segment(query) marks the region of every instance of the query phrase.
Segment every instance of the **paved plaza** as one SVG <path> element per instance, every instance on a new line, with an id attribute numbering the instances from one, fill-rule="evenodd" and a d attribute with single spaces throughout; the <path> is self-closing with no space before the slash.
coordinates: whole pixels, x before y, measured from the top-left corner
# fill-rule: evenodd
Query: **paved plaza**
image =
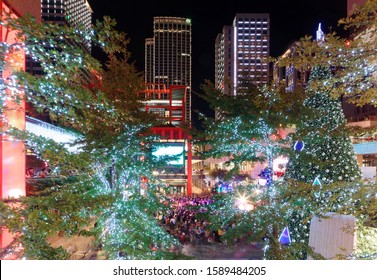
<path id="1" fill-rule="evenodd" d="M 249 244 L 240 244 L 236 246 L 230 245 L 231 246 L 215 243 L 217 244 L 201 244 L 199 245 L 185 244 L 181 252 L 198 260 L 259 260 L 263 259 L 263 252 L 262 248 L 259 244 L 255 243 Z"/>

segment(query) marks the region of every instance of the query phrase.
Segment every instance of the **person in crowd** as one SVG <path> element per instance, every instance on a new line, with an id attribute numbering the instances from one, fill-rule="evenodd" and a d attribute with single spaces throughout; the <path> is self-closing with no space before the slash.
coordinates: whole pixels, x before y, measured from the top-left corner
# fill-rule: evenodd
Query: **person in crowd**
<path id="1" fill-rule="evenodd" d="M 26 171 L 26 178 L 33 178 L 34 176 L 34 168 L 30 167 L 28 167 Z"/>
<path id="2" fill-rule="evenodd" d="M 41 178 L 46 178 L 48 174 L 47 173 L 46 168 L 42 168 L 42 169 L 38 174 L 40 179 Z"/>

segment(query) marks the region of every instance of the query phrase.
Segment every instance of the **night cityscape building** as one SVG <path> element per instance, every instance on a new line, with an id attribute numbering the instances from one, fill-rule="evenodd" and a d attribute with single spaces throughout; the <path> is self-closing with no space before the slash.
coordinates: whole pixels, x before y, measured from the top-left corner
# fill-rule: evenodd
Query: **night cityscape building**
<path id="1" fill-rule="evenodd" d="M 308 81 L 310 70 L 306 69 L 297 69 L 292 65 L 284 66 L 280 66 L 277 64 L 273 64 L 273 70 L 272 81 L 274 85 L 278 86 L 278 84 L 283 85 L 287 92 L 291 92 L 295 90 L 298 86 L 305 87 Z M 290 58 L 295 56 L 297 47 L 299 47 L 300 41 L 293 41 L 288 47 L 281 57 L 284 58 Z"/>
<path id="2" fill-rule="evenodd" d="M 377 157 L 377 134 L 374 133 L 369 134 L 357 137 L 351 137 L 354 147 L 358 162 L 364 172 L 368 174 L 370 178 L 376 179 Z M 346 97 L 342 95 L 342 107 L 349 126 L 360 126 L 366 128 L 376 127 L 377 123 L 377 107 L 372 104 L 366 104 L 362 106 L 356 106 L 355 104 L 348 102 Z M 366 2 L 368 0 L 347 0 L 347 15 L 351 16 L 354 8 Z M 377 40 L 375 30 L 369 30 L 367 33 L 369 37 L 361 37 L 365 40 Z M 352 30 L 349 35 L 349 39 L 351 44 L 353 39 L 361 35 L 358 30 Z M 373 62 L 377 65 L 377 60 Z M 377 77 L 375 72 L 374 77 Z"/>
<path id="3" fill-rule="evenodd" d="M 173 156 L 179 156 L 178 160 L 168 163 L 162 168 L 155 171 L 156 175 L 167 184 L 168 184 L 172 193 L 192 195 L 192 152 L 191 143 L 189 142 L 190 136 L 187 131 L 182 128 L 185 123 L 185 101 L 188 90 L 186 86 L 174 85 L 167 87 L 163 84 L 146 84 L 145 90 L 141 92 L 143 96 L 145 107 L 145 111 L 156 115 L 158 119 L 162 121 L 165 125 L 152 127 L 152 133 L 161 136 L 160 140 L 155 143 L 156 150 L 154 154 L 156 156 L 168 155 Z"/>
<path id="4" fill-rule="evenodd" d="M 176 85 L 187 86 L 187 94 L 185 102 L 185 111 L 184 115 L 186 124 L 191 124 L 191 68 L 192 64 L 191 27 L 191 20 L 188 18 L 172 17 L 154 17 L 153 38 L 147 38 L 145 42 L 145 83 L 162 84 L 167 86 Z"/>
<path id="5" fill-rule="evenodd" d="M 377 107 L 371 104 L 366 104 L 362 106 L 357 106 L 354 104 L 347 102 L 347 98 L 343 97 L 342 102 L 343 110 L 347 120 L 350 122 L 356 122 L 367 121 L 372 118 L 375 122 L 377 118 Z M 354 8 L 366 2 L 366 0 L 347 0 L 347 14 L 349 17 L 352 13 Z M 353 37 L 357 36 L 358 31 L 352 30 L 349 35 L 350 40 L 351 42 Z M 375 162 L 377 166 L 377 158 Z"/>
<path id="6" fill-rule="evenodd" d="M 245 162 L 235 161 L 239 166 L 238 170 L 240 177 L 235 176 L 230 179 L 217 176 L 214 172 L 208 177 L 209 171 L 226 171 L 230 166 L 227 158 L 214 159 L 210 158 L 203 160 L 195 155 L 195 149 L 204 149 L 208 147 L 195 147 L 189 130 L 185 126 L 191 126 L 191 68 L 192 64 L 191 33 L 191 20 L 187 18 L 169 17 L 154 17 L 154 37 L 145 39 L 145 88 L 140 92 L 144 97 L 144 110 L 156 115 L 158 120 L 162 120 L 159 126 L 151 127 L 150 133 L 160 136 L 160 139 L 153 142 L 151 152 L 144 154 L 137 153 L 136 156 L 131 156 L 127 153 L 118 160 L 119 150 L 131 151 L 132 147 L 126 145 L 123 137 L 119 142 L 114 138 L 101 137 L 102 133 L 98 133 L 98 139 L 106 141 L 106 149 L 94 154 L 96 148 L 88 149 L 93 154 L 94 162 L 99 162 L 104 175 L 110 173 L 109 179 L 102 176 L 104 182 L 110 181 L 110 185 L 102 184 L 97 179 L 90 185 L 84 176 L 76 176 L 81 184 L 74 183 L 72 192 L 69 183 L 66 187 L 56 188 L 52 185 L 52 200 L 45 190 L 40 198 L 26 200 L 27 207 L 21 209 L 22 215 L 10 215 L 3 210 L 2 220 L 10 219 L 10 225 L 19 223 L 26 226 L 16 226 L 17 240 L 19 236 L 29 238 L 33 249 L 28 251 L 28 247 L 17 247 L 12 244 L 14 231 L 9 230 L 3 225 L 0 234 L 0 244 L 1 250 L 10 244 L 10 248 L 16 252 L 26 249 L 23 255 L 19 254 L 19 259 L 34 259 L 33 250 L 37 251 L 44 258 L 63 258 L 78 259 L 138 259 L 132 255 L 132 250 L 137 251 L 143 251 L 138 255 L 146 259 L 155 256 L 159 259 L 169 260 L 167 253 L 176 253 L 181 252 L 179 246 L 171 245 L 166 241 L 161 233 L 169 234 L 183 244 L 182 255 L 174 256 L 174 259 L 183 257 L 187 254 L 190 258 L 208 260 L 215 255 L 219 259 L 246 259 L 246 254 L 257 249 L 261 254 L 258 259 L 269 259 L 268 253 L 275 253 L 268 247 L 272 245 L 285 252 L 290 250 L 301 253 L 300 248 L 296 249 L 289 244 L 297 242 L 304 243 L 305 240 L 292 239 L 289 231 L 295 228 L 290 222 L 304 220 L 299 216 L 291 216 L 292 210 L 303 211 L 313 208 L 310 215 L 327 212 L 332 207 L 323 207 L 329 202 L 340 211 L 330 212 L 331 216 L 327 221 L 331 222 L 331 230 L 341 224 L 333 218 L 334 214 L 341 214 L 343 209 L 349 210 L 349 205 L 354 206 L 350 215 L 341 215 L 345 220 L 351 217 L 353 222 L 363 217 L 357 212 L 365 206 L 374 205 L 364 203 L 363 198 L 373 198 L 375 193 L 356 193 L 358 199 L 356 207 L 353 198 L 354 190 L 350 183 L 346 188 L 347 192 L 340 190 L 340 199 L 352 192 L 352 197 L 346 200 L 347 203 L 337 201 L 333 202 L 324 197 L 317 209 L 312 196 L 322 198 L 322 194 L 333 195 L 323 187 L 316 177 L 312 187 L 315 193 L 311 192 L 307 195 L 297 196 L 301 203 L 297 203 L 296 194 L 289 197 L 289 201 L 278 193 L 274 191 L 274 185 L 268 185 L 266 176 L 264 184 L 260 176 L 267 166 L 262 162 Z M 284 86 L 287 95 L 298 87 L 305 87 L 308 81 L 310 69 L 297 69 L 290 65 L 285 67 L 271 66 L 268 61 L 270 53 L 270 21 L 269 14 L 243 14 L 236 14 L 232 26 L 224 26 L 221 33 L 216 37 L 215 48 L 215 63 L 207 63 L 215 66 L 215 86 L 221 93 L 230 97 L 243 94 L 244 90 L 251 84 L 259 86 L 272 82 Z M 0 149 L 2 160 L 0 167 L 0 196 L 14 209 L 25 202 L 18 197 L 28 196 L 26 187 L 29 176 L 27 172 L 25 180 L 25 167 L 28 167 L 27 152 L 33 153 L 28 147 L 28 143 L 22 139 L 14 139 L 8 136 L 8 124 L 22 130 L 33 132 L 38 136 L 44 136 L 57 142 L 61 141 L 63 135 L 70 136 L 68 131 L 64 129 L 31 117 L 29 109 L 25 104 L 24 98 L 27 87 L 14 90 L 7 81 L 11 80 L 14 71 L 24 71 L 28 70 L 38 75 L 43 75 L 40 67 L 28 59 L 24 49 L 15 49 L 15 56 L 3 56 L 3 64 L 5 65 L 0 73 L 2 79 L 3 109 L 0 116 L 3 121 L 1 122 Z M 19 17 L 28 12 L 32 11 L 36 18 L 45 22 L 54 22 L 64 25 L 77 26 L 82 25 L 90 29 L 92 11 L 87 0 L 0 0 L 0 11 L 5 19 L 8 13 L 15 17 Z M 341 252 L 334 257 L 315 250 L 328 259 L 354 259 L 355 256 L 361 259 L 376 258 L 376 247 L 373 247 L 373 255 L 359 254 L 354 253 L 358 245 L 365 247 L 356 234 L 358 230 L 363 234 L 360 228 L 372 225 L 371 235 L 366 231 L 365 235 L 372 243 L 376 243 L 377 234 L 375 221 L 373 218 L 374 210 L 371 206 L 370 216 L 368 211 L 367 219 L 371 218 L 373 223 L 368 221 L 362 225 L 350 224 L 346 223 L 338 230 L 329 231 L 328 227 L 320 233 L 312 230 L 313 220 L 310 229 L 310 237 L 329 251 L 334 249 L 327 244 L 334 244 L 338 241 L 344 241 L 346 235 L 352 234 L 352 241 L 347 240 L 347 252 L 344 245 L 336 245 Z M 351 150 L 347 153 L 351 157 L 356 157 L 358 162 L 364 173 L 364 178 L 376 180 L 377 152 L 377 133 L 360 137 L 351 137 L 355 153 Z M 153 173 L 163 180 L 173 199 L 169 200 L 159 200 L 167 207 L 160 211 L 154 211 L 159 203 L 145 189 L 149 188 L 148 179 L 143 171 L 144 167 L 148 167 L 144 159 L 148 155 L 152 157 L 176 156 L 176 159 L 165 162 L 163 166 L 156 168 Z M 358 125 L 364 127 L 377 126 L 377 111 L 366 109 L 368 105 L 356 108 L 349 120 L 349 125 Z M 0 42 L 4 48 L 17 42 L 17 30 L 7 29 L 5 24 L 0 27 Z M 273 181 L 282 180 L 288 158 L 275 158 L 273 165 L 272 174 Z M 221 193 L 231 192 L 239 197 L 230 196 L 232 202 L 220 206 L 216 205 L 204 206 L 217 200 L 216 196 L 209 198 L 208 192 Z M 124 171 L 137 174 L 132 180 L 123 180 L 114 170 L 114 157 L 110 157 L 113 150 L 121 170 L 127 164 L 131 168 Z M 222 137 L 218 133 L 212 135 L 219 140 L 219 148 L 224 147 L 238 131 L 230 126 L 230 133 Z M 288 201 L 282 206 L 278 203 L 270 203 L 271 200 L 259 200 L 259 194 L 266 191 L 266 195 L 270 195 L 269 189 L 278 198 L 283 197 L 280 201 Z M 282 56 L 295 56 L 296 47 L 300 47 L 298 41 L 293 41 L 288 47 Z M 103 118 L 93 124 L 97 131 L 106 131 L 97 123 L 119 124 L 112 119 Z M 242 188 L 237 188 L 243 184 L 252 185 L 260 184 L 261 188 L 252 187 L 254 192 L 249 197 L 247 192 L 241 193 Z M 204 252 L 214 253 L 203 256 L 189 255 L 190 251 L 194 251 L 196 247 Z M 61 165 L 69 163 L 62 154 L 56 153 L 57 158 L 56 162 Z M 207 214 L 214 216 L 217 220 L 204 216 L 209 219 L 201 221 L 201 215 L 208 210 L 216 210 Z M 360 4 L 368 0 L 348 0 L 348 15 L 352 4 Z M 89 53 L 91 50 L 90 43 L 83 40 L 79 45 Z M 252 146 L 256 143 L 252 137 L 247 137 L 253 142 L 246 142 L 240 141 L 240 147 Z M 67 255 L 53 255 L 51 248 L 59 250 L 63 248 Z M 320 24 L 317 33 L 317 41 L 325 40 Z M 206 204 L 195 203 L 201 194 L 206 194 Z M 84 187 L 85 200 L 77 200 L 76 192 L 81 199 L 80 185 Z M 88 78 L 91 72 L 83 73 L 75 69 L 74 77 L 83 75 Z M 188 220 L 182 213 L 187 205 L 191 212 Z M 276 259 L 292 259 L 287 255 L 270 255 Z M 230 250 L 237 250 L 234 255 L 221 254 L 223 250 Z M 102 154 L 107 156 L 110 165 L 105 165 L 101 159 Z M 246 208 L 245 203 L 249 199 L 255 203 L 252 208 Z M 55 246 L 57 243 L 55 237 L 61 241 L 70 240 L 59 247 Z M 12 94 L 19 98 L 22 102 L 16 103 L 11 99 Z M 59 94 L 64 91 L 49 88 L 49 92 Z M 90 246 L 83 242 L 81 236 L 90 239 Z M 244 237 L 253 237 L 246 240 L 251 247 L 244 246 Z M 231 157 L 237 153 L 236 149 L 229 149 Z M 124 136 L 132 135 L 132 130 L 125 130 Z M 46 157 L 42 157 L 47 161 L 41 163 L 48 165 L 50 153 Z M 89 101 L 88 112 L 96 113 L 91 106 Z M 215 245 L 212 239 L 206 238 L 209 236 L 217 236 Z M 335 145 L 335 152 L 342 150 L 341 146 Z M 144 146 L 144 142 L 135 142 L 136 146 Z M 319 246 L 308 243 L 311 248 L 317 249 Z M 89 166 L 88 161 L 82 160 L 83 166 Z M 118 267 L 118 272 L 126 272 L 126 269 Z M 294 150 L 300 151 L 304 148 L 302 143 L 301 150 L 294 145 Z M 80 85 L 80 90 L 87 87 L 84 79 L 84 85 Z M 185 202 L 175 204 L 177 198 Z M 119 187 L 114 187 L 115 180 L 119 182 Z M 89 230 L 94 233 L 100 233 L 87 236 Z M 63 92 L 71 98 L 69 90 Z M 357 188 L 365 184 L 357 182 Z M 51 184 L 43 178 L 42 183 Z M 377 39 L 376 35 L 372 35 L 371 40 Z M 246 110 L 250 110 L 251 105 L 247 104 Z M 78 172 L 87 172 L 85 167 Z M 350 122 L 355 119 L 364 121 L 356 122 Z M 81 220 L 85 220 L 89 221 L 82 225 Z M 233 110 L 238 113 L 240 106 Z M 219 130 L 228 131 L 223 126 Z M 343 107 L 346 115 L 346 102 Z M 46 240 L 50 247 L 45 248 Z M 246 213 L 253 210 L 257 211 L 250 214 Z M 282 237 L 287 237 L 288 241 L 282 240 Z M 63 106 L 70 107 L 71 102 Z M 82 118 L 86 121 L 91 118 L 86 117 Z M 15 208 L 13 199 L 17 199 Z M 75 204 L 80 207 L 68 207 Z M 85 122 L 79 129 L 89 123 Z M 112 199 L 117 203 L 111 205 Z M 167 216 L 164 211 L 169 208 Z M 283 227 L 279 240 L 277 238 Z M 70 67 L 65 63 L 62 67 Z M 183 237 L 177 236 L 183 232 Z M 43 255 L 46 249 L 48 255 Z M 348 168 L 347 162 L 343 167 Z M 105 115 L 112 112 L 105 111 Z M 140 166 L 134 162 L 141 162 Z M 227 195 L 220 197 L 227 199 Z M 210 224 L 212 228 L 205 228 Z M 346 233 L 343 228 L 349 229 Z M 135 241 L 138 245 L 135 250 Z M 338 160 L 343 157 L 336 156 Z M 102 207 L 102 202 L 107 205 Z M 371 104 L 369 108 L 375 108 Z M 244 132 L 248 128 L 240 130 Z M 43 133 L 37 133 L 43 129 Z M 44 138 L 41 142 L 47 142 Z M 94 190 L 100 195 L 94 194 Z M 39 239 L 32 237 L 44 237 Z M 72 117 L 73 122 L 77 119 Z M 109 156 L 106 154 L 110 149 Z M 142 40 L 147 37 L 143 35 Z M 285 191 L 282 186 L 280 190 Z M 108 253 L 114 251 L 113 255 Z M 285 131 L 282 131 L 281 138 Z M 267 198 L 274 198 L 272 195 Z M 85 92 L 85 97 L 89 96 Z M 54 152 L 51 148 L 49 152 Z M 64 192 L 59 192 L 61 188 Z M 197 217 L 195 213 L 200 213 Z"/>
<path id="7" fill-rule="evenodd" d="M 91 29 L 92 19 L 92 14 L 93 12 L 87 0 L 40 0 L 40 4 L 41 18 L 42 22 L 51 23 L 55 23 L 63 25 L 74 26 L 83 26 L 87 30 Z M 26 71 L 34 74 L 41 75 L 42 73 L 41 67 L 28 56 L 27 55 L 26 62 Z M 91 44 L 83 38 L 83 42 L 82 47 L 90 52 L 91 48 Z"/>
<path id="8" fill-rule="evenodd" d="M 236 95 L 241 88 L 241 84 L 245 82 L 250 82 L 259 85 L 269 83 L 270 72 L 268 59 L 270 54 L 270 19 L 269 14 L 240 13 L 235 16 L 232 26 L 224 26 L 222 32 L 216 37 L 215 46 L 215 87 L 224 94 Z"/>
<path id="9" fill-rule="evenodd" d="M 66 24 L 70 26 L 83 26 L 87 30 L 91 29 L 92 21 L 92 14 L 93 12 L 87 0 L 41 0 L 42 22 L 52 22 L 60 24 Z M 90 51 L 90 43 L 88 40 L 86 43 L 84 37 L 84 46 Z"/>
<path id="10" fill-rule="evenodd" d="M 357 136 L 359 137 L 351 136 L 351 140 L 354 145 L 355 156 L 363 174 L 363 178 L 376 178 L 377 156 L 377 134 L 369 134 L 371 135 Z M 340 99 L 344 115 L 347 121 L 348 126 L 359 126 L 364 128 L 368 128 L 377 125 L 377 108 L 371 104 L 360 106 L 347 102 L 347 98 L 341 95 Z M 299 86 L 305 88 L 310 73 L 310 69 L 298 69 L 291 65 L 280 67 L 276 64 L 273 67 L 273 83 L 276 85 L 283 84 L 287 92 L 293 91 Z M 300 43 L 299 41 L 293 41 L 288 47 L 286 51 L 281 56 L 282 58 L 295 56 L 296 50 Z M 366 1 L 361 1 L 349 0 L 348 5 L 347 14 L 350 15 L 354 5 L 359 5 Z M 317 42 L 323 34 L 320 23 L 317 32 Z M 358 35 L 350 34 L 350 37 Z M 336 71 L 336 69 L 332 69 L 332 71 Z"/>
<path id="11" fill-rule="evenodd" d="M 92 25 L 92 16 L 93 12 L 89 3 L 87 0 L 38 0 L 33 2 L 33 8 L 39 11 L 38 16 L 34 16 L 43 23 L 52 23 L 61 25 L 65 25 L 73 27 L 82 27 L 86 30 L 90 29 Z M 59 141 L 64 138 L 69 134 L 62 128 L 57 127 L 51 124 L 51 120 L 47 108 L 42 112 L 37 112 L 30 102 L 26 102 L 25 110 L 26 116 L 26 130 L 31 131 L 36 134 L 44 136 Z M 29 55 L 26 55 L 25 70 L 26 71 L 34 75 L 43 75 L 43 72 L 39 62 L 34 61 Z M 36 171 L 42 168 L 44 163 L 35 157 L 34 152 L 27 148 L 26 161 L 27 166 L 32 166 L 36 168 Z M 89 54 L 91 51 L 91 42 L 87 40 L 83 37 L 79 47 Z M 93 75 L 83 70 L 78 73 L 80 77 L 84 82 L 90 84 Z"/>
<path id="12" fill-rule="evenodd" d="M 21 91 L 10 89 L 9 84 L 6 80 L 10 80 L 15 71 L 25 71 L 25 51 L 21 49 L 16 50 L 9 48 L 13 52 L 8 56 L 3 57 L 2 65 L 0 74 L 1 94 L 1 110 L 0 117 L 1 121 L 0 128 L 2 133 L 0 135 L 0 198 L 14 197 L 17 198 L 25 195 L 25 145 L 24 141 L 15 140 L 7 134 L 8 126 L 12 126 L 25 131 L 25 103 L 22 97 L 25 94 Z M 28 14 L 34 16 L 38 21 L 40 17 L 40 10 L 37 5 L 40 0 L 32 0 L 28 1 L 16 0 L 11 1 L 3 0 L 0 3 L 0 9 L 1 19 L 4 20 L 10 15 L 15 18 Z M 12 32 L 2 24 L 0 28 L 0 45 L 5 49 L 13 44 L 17 43 L 17 32 Z M 13 237 L 9 230 L 3 226 L 0 235 L 0 244 L 1 249 L 11 244 Z M 14 94 L 21 98 L 18 102 L 14 102 Z"/>
<path id="13" fill-rule="evenodd" d="M 266 13 L 237 13 L 234 18 L 232 26 L 223 26 L 222 32 L 218 34 L 215 40 L 215 86 L 222 94 L 234 96 L 240 94 L 252 84 L 259 86 L 270 82 L 270 65 L 269 61 L 270 51 L 270 15 Z M 254 176 L 260 172 L 262 166 L 249 162 L 243 162 L 239 167 L 240 173 Z M 224 169 L 228 168 L 225 163 L 228 159 L 225 158 L 221 159 L 207 159 L 201 164 L 211 170 Z M 215 109 L 215 119 L 222 119 L 222 113 Z M 214 181 L 208 180 L 210 186 L 214 185 Z"/>

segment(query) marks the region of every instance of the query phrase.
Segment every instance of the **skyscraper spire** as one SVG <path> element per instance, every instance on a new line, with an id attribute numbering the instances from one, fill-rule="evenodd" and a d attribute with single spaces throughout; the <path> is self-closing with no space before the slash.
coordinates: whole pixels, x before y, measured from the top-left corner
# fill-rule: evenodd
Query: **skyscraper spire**
<path id="1" fill-rule="evenodd" d="M 322 30 L 321 29 L 321 23 L 319 23 L 318 28 L 318 30 L 316 32 L 316 41 L 319 42 L 324 42 L 325 40 L 325 36 Z"/>

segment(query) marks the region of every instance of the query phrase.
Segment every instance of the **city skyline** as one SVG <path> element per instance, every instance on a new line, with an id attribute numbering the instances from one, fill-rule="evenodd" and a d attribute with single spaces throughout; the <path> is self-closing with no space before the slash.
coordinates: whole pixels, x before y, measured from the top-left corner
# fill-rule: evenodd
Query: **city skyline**
<path id="1" fill-rule="evenodd" d="M 117 29 L 125 32 L 130 40 L 129 49 L 131 53 L 131 59 L 139 71 L 144 71 L 144 52 L 145 38 L 153 37 L 153 17 L 158 16 L 173 16 L 190 18 L 192 22 L 192 90 L 200 93 L 200 85 L 207 79 L 214 82 L 215 72 L 215 42 L 217 34 L 222 32 L 223 26 L 231 23 L 237 13 L 270 13 L 270 56 L 276 57 L 282 54 L 291 42 L 307 35 L 314 36 L 320 22 L 325 33 L 338 30 L 337 23 L 339 19 L 347 15 L 347 0 L 326 1 L 322 0 L 312 2 L 289 0 L 277 3 L 272 1 L 248 1 L 236 0 L 230 5 L 215 5 L 203 7 L 194 3 L 183 4 L 178 2 L 166 1 L 152 2 L 147 4 L 134 2 L 126 9 L 119 9 L 117 1 L 111 0 L 105 2 L 97 0 L 89 0 L 93 13 L 93 20 L 102 19 L 106 14 L 117 21 Z M 197 117 L 195 110 L 208 112 L 207 105 L 193 93 L 192 100 L 193 121 Z"/>

